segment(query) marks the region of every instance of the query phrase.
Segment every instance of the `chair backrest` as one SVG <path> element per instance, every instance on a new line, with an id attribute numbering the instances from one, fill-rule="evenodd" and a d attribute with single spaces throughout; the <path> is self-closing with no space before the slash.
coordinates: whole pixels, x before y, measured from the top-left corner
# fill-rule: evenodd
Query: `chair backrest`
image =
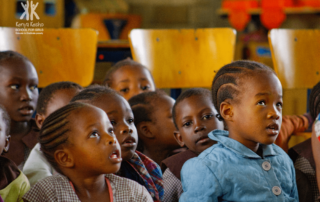
<path id="1" fill-rule="evenodd" d="M 236 40 L 236 30 L 228 28 L 209 28 L 207 29 L 134 29 L 129 34 L 129 38 L 133 59 L 149 68 L 154 77 L 155 82 L 158 88 L 179 88 L 202 87 L 210 87 L 216 72 L 224 65 L 229 63 L 233 60 Z"/>
<path id="2" fill-rule="evenodd" d="M 91 28 L 96 29 L 99 33 L 98 37 L 98 41 L 106 41 L 111 39 L 110 34 L 104 22 L 104 20 L 116 19 L 120 20 L 124 20 L 126 21 L 125 25 L 121 31 L 119 39 L 126 40 L 128 40 L 128 34 L 132 29 L 141 27 L 142 20 L 140 16 L 136 15 L 120 14 L 108 14 L 92 13 L 89 13 L 85 14 L 80 14 L 75 17 L 73 21 L 72 26 L 74 28 Z"/>
<path id="3" fill-rule="evenodd" d="M 316 83 L 320 81 L 320 30 L 300 30 L 278 29 L 274 29 L 269 32 L 269 42 L 271 49 L 272 56 L 275 70 L 282 84 L 283 88 L 289 89 L 302 88 L 312 88 Z"/>
<path id="4" fill-rule="evenodd" d="M 12 50 L 20 53 L 29 58 L 35 67 L 39 77 L 39 87 L 44 87 L 52 83 L 62 81 L 72 81 L 84 86 L 90 85 L 93 79 L 97 47 L 97 32 L 92 29 L 43 29 L 43 34 L 16 34 L 15 28 L 0 28 L 0 51 Z"/>
<path id="5" fill-rule="evenodd" d="M 37 5 L 35 8 L 35 12 L 39 18 L 39 21 L 34 17 L 34 21 L 28 21 L 25 16 L 23 19 L 19 19 L 23 14 L 24 11 L 20 3 L 26 4 L 27 0 L 4 0 L 0 0 L 0 26 L 7 27 L 16 27 L 16 23 L 38 23 L 36 22 L 43 23 L 43 28 L 62 28 L 64 25 L 64 0 L 32 0 L 33 5 Z M 27 1 L 30 5 L 28 9 L 30 15 L 31 13 L 31 1 L 29 0 Z"/>

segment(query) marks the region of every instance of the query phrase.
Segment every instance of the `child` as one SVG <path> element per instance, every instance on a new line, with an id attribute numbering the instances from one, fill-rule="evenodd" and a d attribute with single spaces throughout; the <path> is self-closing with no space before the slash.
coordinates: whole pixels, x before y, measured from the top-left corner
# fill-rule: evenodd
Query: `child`
<path id="1" fill-rule="evenodd" d="M 2 156 L 0 156 L 0 202 L 2 197 L 2 199 L 7 202 L 22 202 L 22 197 L 30 188 L 28 180 L 24 174 L 19 170 L 13 161 Z M 10 139 L 9 131 L 10 129 L 10 120 L 9 116 L 3 107 L 0 104 L 0 154 L 8 152 Z"/>
<path id="2" fill-rule="evenodd" d="M 40 181 L 36 184 L 24 195 L 23 200 L 32 202 L 53 201 L 140 201 L 153 201 L 144 187 L 133 181 L 112 175 L 119 170 L 122 159 L 121 158 L 120 147 L 114 135 L 112 126 L 104 111 L 96 107 L 82 103 L 71 103 L 59 109 L 48 116 L 43 123 L 40 133 L 39 141 L 41 145 L 41 149 L 49 162 L 61 175 L 50 176 Z"/>
<path id="3" fill-rule="evenodd" d="M 184 193 L 180 196 L 180 201 L 282 201 L 299 201 L 293 164 L 287 154 L 279 147 L 273 144 L 280 130 L 282 117 L 282 86 L 276 75 L 268 66 L 252 61 L 237 61 L 223 67 L 217 72 L 212 85 L 212 99 L 215 107 L 220 114 L 216 116 L 226 124 L 228 131 L 216 130 L 209 133 L 209 138 L 219 142 L 202 152 L 199 156 L 189 160 L 184 164 L 181 173 L 181 177 Z"/>
<path id="4" fill-rule="evenodd" d="M 31 119 L 36 107 L 38 96 L 38 78 L 36 70 L 30 61 L 25 57 L 18 53 L 11 51 L 0 52 L 0 102 L 7 110 L 11 120 L 10 130 L 11 140 L 11 149 L 4 156 L 10 159 L 21 169 L 31 150 L 37 142 L 38 132 L 35 122 Z"/>
<path id="5" fill-rule="evenodd" d="M 178 201 L 180 196 L 183 192 L 181 183 L 180 172 L 183 165 L 188 159 L 198 156 L 203 151 L 213 145 L 216 142 L 208 138 L 208 133 L 215 129 L 223 130 L 223 123 L 216 118 L 217 112 L 214 107 L 211 98 L 211 94 L 209 90 L 200 88 L 193 88 L 185 91 L 178 97 L 173 108 L 173 118 L 175 126 L 177 130 L 174 134 L 175 138 L 180 145 L 182 147 L 186 146 L 189 150 L 179 153 L 168 158 L 163 161 L 162 166 L 165 170 L 163 175 L 164 183 L 164 202 L 173 202 Z"/>
<path id="6" fill-rule="evenodd" d="M 135 151 L 138 143 L 137 140 L 137 131 L 134 122 L 134 117 L 131 109 L 127 101 L 115 91 L 102 86 L 93 86 L 84 90 L 74 97 L 71 102 L 82 102 L 91 104 L 104 110 L 108 116 L 114 128 L 114 132 L 121 147 L 121 156 L 123 160 L 119 171 L 117 174 L 123 177 L 136 181 L 147 188 L 154 201 L 161 201 L 163 196 L 163 189 L 162 174 L 158 165 L 150 159 L 138 151 Z"/>
<path id="7" fill-rule="evenodd" d="M 154 80 L 149 70 L 145 67 L 139 63 L 134 61 L 129 58 L 120 61 L 113 66 L 106 74 L 103 84 L 115 90 L 121 94 L 126 100 L 128 100 L 135 95 L 144 92 L 155 91 L 155 87 Z"/>
<path id="8" fill-rule="evenodd" d="M 135 119 L 135 125 L 137 129 L 139 138 L 139 143 L 138 150 L 140 151 L 153 160 L 159 165 L 161 164 L 162 160 L 172 155 L 174 150 L 180 148 L 179 144 L 178 144 L 174 138 L 174 134 L 175 128 L 172 117 L 172 108 L 175 102 L 172 98 L 161 91 L 154 92 L 150 92 L 142 93 L 130 98 L 129 103 L 132 109 Z"/>
<path id="9" fill-rule="evenodd" d="M 37 126 L 41 129 L 42 124 L 46 117 L 54 111 L 68 104 L 73 97 L 82 90 L 81 86 L 75 83 L 71 82 L 58 82 L 49 85 L 42 90 L 39 97 L 36 110 L 37 112 L 35 119 Z M 32 186 L 38 181 L 48 176 L 52 175 L 57 172 L 51 167 L 49 163 L 45 158 L 45 157 L 40 149 L 40 145 L 41 144 L 37 143 L 30 153 L 29 157 L 26 162 L 23 168 L 23 172 L 28 178 L 31 185 Z"/>

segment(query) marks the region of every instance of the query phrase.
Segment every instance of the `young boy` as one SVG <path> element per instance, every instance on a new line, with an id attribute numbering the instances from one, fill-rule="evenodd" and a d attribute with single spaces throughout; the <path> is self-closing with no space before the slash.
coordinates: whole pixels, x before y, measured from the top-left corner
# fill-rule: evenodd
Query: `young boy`
<path id="1" fill-rule="evenodd" d="M 31 119 L 36 107 L 38 96 L 38 76 L 35 68 L 29 60 L 21 54 L 11 51 L 0 52 L 0 103 L 6 108 L 11 120 L 10 130 L 11 140 L 11 149 L 4 156 L 12 160 L 17 165 L 19 169 L 22 169 L 23 165 L 31 150 L 37 142 L 39 132 L 34 121 Z"/>
<path id="2" fill-rule="evenodd" d="M 177 141 L 180 145 L 182 147 L 186 146 L 189 150 L 180 153 L 172 156 L 163 161 L 162 168 L 165 169 L 163 177 L 164 179 L 164 202 L 173 202 L 178 201 L 180 196 L 183 192 L 181 183 L 180 172 L 183 165 L 188 159 L 198 156 L 203 151 L 214 144 L 216 142 L 208 139 L 208 133 L 215 129 L 223 129 L 223 123 L 216 118 L 217 112 L 215 109 L 211 99 L 211 94 L 209 90 L 198 88 L 192 88 L 182 93 L 178 98 L 173 108 L 173 119 L 177 130 L 174 134 Z"/>

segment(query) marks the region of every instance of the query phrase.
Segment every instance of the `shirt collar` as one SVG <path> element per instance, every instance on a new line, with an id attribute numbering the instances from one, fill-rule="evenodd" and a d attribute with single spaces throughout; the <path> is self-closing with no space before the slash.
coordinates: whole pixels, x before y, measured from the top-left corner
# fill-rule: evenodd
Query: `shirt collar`
<path id="1" fill-rule="evenodd" d="M 218 142 L 222 144 L 227 148 L 240 155 L 249 158 L 261 158 L 260 156 L 239 142 L 235 140 L 228 137 L 229 136 L 229 132 L 224 130 L 214 130 L 209 133 L 209 138 Z M 263 157 L 272 156 L 278 155 L 278 153 L 275 149 L 272 144 L 270 145 L 262 145 L 263 155 Z"/>

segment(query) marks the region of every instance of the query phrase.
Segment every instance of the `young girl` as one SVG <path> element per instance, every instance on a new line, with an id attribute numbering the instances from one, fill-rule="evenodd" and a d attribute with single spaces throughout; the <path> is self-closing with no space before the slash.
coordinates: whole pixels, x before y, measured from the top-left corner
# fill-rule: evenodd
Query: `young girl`
<path id="1" fill-rule="evenodd" d="M 123 177 L 136 181 L 147 188 L 154 201 L 162 201 L 163 193 L 162 173 L 158 165 L 150 159 L 138 151 L 135 151 L 138 143 L 137 136 L 137 131 L 134 122 L 134 117 L 131 109 L 127 101 L 115 91 L 102 86 L 93 86 L 84 90 L 74 97 L 71 102 L 82 102 L 91 104 L 104 110 L 111 122 L 114 128 L 114 132 L 121 146 L 121 156 L 123 160 L 120 169 L 117 174 Z"/>
<path id="2" fill-rule="evenodd" d="M 18 169 L 14 162 L 6 158 L 1 155 L 0 158 L 0 202 L 3 198 L 6 202 L 23 202 L 22 197 L 30 188 L 28 180 L 24 174 Z M 10 127 L 10 119 L 7 113 L 4 108 L 0 104 L 0 154 L 8 152 L 10 139 L 9 131 Z"/>
<path id="3" fill-rule="evenodd" d="M 24 195 L 23 200 L 32 202 L 53 201 L 119 201 L 153 201 L 144 187 L 133 181 L 110 174 L 118 171 L 122 160 L 121 157 L 120 147 L 114 135 L 112 126 L 104 111 L 96 107 L 82 103 L 71 103 L 59 109 L 48 116 L 45 120 L 41 128 L 39 140 L 41 145 L 41 149 L 48 160 L 55 169 L 62 174 L 45 178 L 36 184 Z"/>
<path id="4" fill-rule="evenodd" d="M 103 84 L 115 90 L 121 94 L 126 100 L 128 100 L 135 95 L 144 92 L 155 91 L 155 86 L 153 78 L 149 70 L 145 67 L 139 63 L 134 61 L 129 58 L 121 61 L 117 63 L 107 72 Z"/>
<path id="5" fill-rule="evenodd" d="M 139 151 L 140 151 L 160 165 L 163 160 L 168 157 L 174 154 L 174 150 L 181 148 L 174 138 L 175 127 L 173 122 L 172 115 L 172 108 L 175 101 L 168 95 L 161 91 L 154 92 L 148 92 L 139 94 L 133 97 L 128 101 L 132 109 L 135 119 L 135 125 L 137 129 L 139 138 Z"/>
<path id="6" fill-rule="evenodd" d="M 36 109 L 37 113 L 35 119 L 37 126 L 41 129 L 43 122 L 47 116 L 56 110 L 68 104 L 73 97 L 82 90 L 81 86 L 75 83 L 71 82 L 56 82 L 45 87 L 40 93 Z M 38 142 L 31 151 L 29 156 L 23 168 L 23 172 L 28 178 L 31 185 L 32 186 L 38 181 L 48 176 L 52 175 L 56 172 L 46 159 L 40 149 L 40 145 Z"/>
<path id="7" fill-rule="evenodd" d="M 19 169 L 22 169 L 23 165 L 31 150 L 37 142 L 38 132 L 35 122 L 31 119 L 36 107 L 38 96 L 38 78 L 36 70 L 30 61 L 25 57 L 18 53 L 11 51 L 0 52 L 0 103 L 6 108 L 11 120 L 10 128 L 11 142 L 11 149 L 4 156 L 15 162 Z"/>
<path id="8" fill-rule="evenodd" d="M 193 88 L 185 91 L 178 97 L 173 108 L 173 119 L 176 127 L 175 138 L 181 147 L 187 146 L 188 150 L 172 156 L 166 159 L 162 163 L 162 168 L 165 169 L 163 176 L 164 182 L 164 202 L 177 202 L 183 192 L 182 187 L 180 174 L 183 164 L 188 160 L 199 155 L 201 152 L 210 147 L 216 142 L 212 140 L 208 137 L 208 133 L 215 129 L 219 129 L 223 130 L 223 123 L 216 118 L 217 112 L 212 104 L 211 93 L 209 90 L 200 88 Z"/>
<path id="9" fill-rule="evenodd" d="M 181 172 L 181 176 L 184 193 L 180 196 L 180 201 L 295 201 L 299 201 L 297 190 L 294 168 L 292 162 L 284 151 L 273 143 L 279 133 L 282 117 L 282 89 L 280 81 L 272 70 L 263 64 L 249 61 L 236 61 L 221 68 L 217 73 L 213 81 L 212 88 L 212 99 L 215 107 L 219 113 L 218 116 L 227 125 L 228 131 L 219 130 L 215 130 L 210 133 L 209 137 L 218 143 L 202 152 L 198 157 L 188 160 L 184 165 Z"/>

